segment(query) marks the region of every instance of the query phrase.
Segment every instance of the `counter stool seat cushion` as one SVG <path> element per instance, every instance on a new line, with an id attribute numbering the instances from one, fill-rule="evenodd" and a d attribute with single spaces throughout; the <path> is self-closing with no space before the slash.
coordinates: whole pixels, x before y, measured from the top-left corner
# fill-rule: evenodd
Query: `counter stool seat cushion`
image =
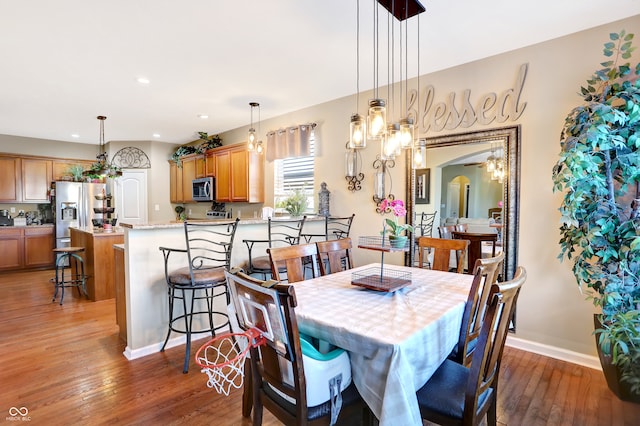
<path id="1" fill-rule="evenodd" d="M 226 279 L 224 273 L 225 268 L 221 267 L 201 269 L 193 269 L 194 278 L 194 282 L 191 281 L 190 268 L 188 267 L 183 267 L 171 272 L 169 276 L 169 281 L 171 284 L 185 286 L 204 286 L 213 285 L 221 283 L 225 283 Z"/>
<path id="2" fill-rule="evenodd" d="M 61 248 L 54 248 L 53 251 L 55 253 L 75 253 L 82 252 L 86 249 L 83 247 L 65 247 Z"/>
<path id="3" fill-rule="evenodd" d="M 271 261 L 269 256 L 260 256 L 252 260 L 253 269 L 264 270 L 271 270 Z M 286 272 L 286 266 L 284 262 L 277 262 L 279 272 Z"/>

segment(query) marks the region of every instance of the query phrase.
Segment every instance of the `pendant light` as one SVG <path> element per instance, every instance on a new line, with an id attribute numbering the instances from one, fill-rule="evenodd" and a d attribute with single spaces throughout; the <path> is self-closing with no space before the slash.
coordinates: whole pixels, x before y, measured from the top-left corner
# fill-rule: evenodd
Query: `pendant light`
<path id="1" fill-rule="evenodd" d="M 255 128 L 253 126 L 253 112 L 254 108 L 258 107 L 259 109 L 259 103 L 255 102 L 251 102 L 249 103 L 251 110 L 251 122 L 250 127 L 248 133 L 248 150 L 251 151 L 256 150 L 257 148 L 258 141 L 257 141 Z"/>
<path id="2" fill-rule="evenodd" d="M 108 118 L 105 116 L 96 116 L 100 123 L 99 144 L 99 152 L 96 157 L 97 161 L 92 164 L 91 168 L 83 173 L 85 175 L 97 175 L 103 177 L 116 177 L 122 175 L 122 171 L 116 166 L 109 162 L 107 153 L 105 149 L 104 134 L 104 121 Z"/>
<path id="3" fill-rule="evenodd" d="M 378 31 L 379 29 L 377 0 L 373 0 L 374 8 L 373 21 L 374 33 L 373 37 L 374 43 L 374 99 L 369 100 L 369 106 L 367 118 L 368 139 L 378 141 L 382 139 L 387 127 L 386 118 L 386 101 L 380 98 L 378 93 L 379 73 L 378 69 L 379 55 L 379 44 Z"/>
<path id="4" fill-rule="evenodd" d="M 357 52 L 356 57 L 357 61 L 356 96 L 356 113 L 351 115 L 350 124 L 350 138 L 348 146 L 349 149 L 361 149 L 366 148 L 367 135 L 366 132 L 366 123 L 364 117 L 359 114 L 359 82 L 360 66 L 359 68 L 360 60 L 360 27 L 359 23 L 360 11 L 360 0 L 357 0 L 357 23 L 356 27 L 357 35 Z"/>
<path id="5" fill-rule="evenodd" d="M 404 40 L 405 44 L 404 55 L 405 62 L 404 67 L 405 72 L 404 81 L 405 90 L 404 91 L 405 98 L 404 107 L 404 112 L 406 116 L 400 120 L 400 125 L 399 146 L 403 149 L 411 149 L 414 143 L 414 120 L 409 116 L 408 105 L 408 35 L 408 20 L 405 18 L 404 23 L 405 35 Z M 402 29 L 400 32 L 400 44 L 401 48 L 400 55 L 401 60 L 400 62 L 402 68 Z M 408 0 L 405 0 L 405 11 L 408 11 Z"/>

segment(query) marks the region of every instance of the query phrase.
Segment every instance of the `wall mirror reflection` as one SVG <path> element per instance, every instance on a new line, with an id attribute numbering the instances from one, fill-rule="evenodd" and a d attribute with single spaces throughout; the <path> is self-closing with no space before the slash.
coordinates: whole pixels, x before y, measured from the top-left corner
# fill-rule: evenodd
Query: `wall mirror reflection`
<path id="1" fill-rule="evenodd" d="M 469 232 L 497 232 L 499 236 L 499 249 L 505 252 L 504 277 L 509 280 L 513 277 L 517 264 L 518 218 L 520 161 L 520 126 L 514 126 L 497 129 L 449 135 L 427 139 L 426 166 L 429 170 L 428 189 L 418 187 L 421 183 L 418 176 L 426 170 L 412 168 L 411 153 L 407 154 L 407 183 L 408 216 L 414 226 L 420 225 L 421 213 L 436 213 L 431 236 L 439 237 L 438 226 L 461 223 L 467 223 Z M 413 253 L 408 253 L 407 264 L 414 264 Z M 418 189 L 420 194 L 429 194 L 428 200 L 418 197 Z"/>

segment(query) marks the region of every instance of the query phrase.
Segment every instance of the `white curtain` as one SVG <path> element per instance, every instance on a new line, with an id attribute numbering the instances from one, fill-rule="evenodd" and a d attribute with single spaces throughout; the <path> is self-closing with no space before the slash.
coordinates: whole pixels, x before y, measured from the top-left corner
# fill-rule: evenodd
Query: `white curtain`
<path id="1" fill-rule="evenodd" d="M 268 161 L 279 159 L 294 157 L 302 157 L 311 155 L 310 150 L 310 140 L 315 124 L 304 124 L 268 132 L 267 137 L 266 157 Z"/>

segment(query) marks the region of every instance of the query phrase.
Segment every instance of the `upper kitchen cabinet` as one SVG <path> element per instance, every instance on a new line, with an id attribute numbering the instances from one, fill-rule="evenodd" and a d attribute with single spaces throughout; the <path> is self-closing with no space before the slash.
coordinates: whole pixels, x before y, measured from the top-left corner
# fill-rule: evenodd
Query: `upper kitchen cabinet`
<path id="1" fill-rule="evenodd" d="M 216 173 L 216 167 L 215 169 L 216 161 L 215 152 L 214 150 L 210 150 L 206 152 L 205 157 L 205 176 L 208 177 L 215 177 Z"/>
<path id="2" fill-rule="evenodd" d="M 21 159 L 17 157 L 0 156 L 0 202 L 14 202 L 21 201 L 20 199 L 22 190 L 21 187 Z"/>
<path id="3" fill-rule="evenodd" d="M 183 203 L 184 201 L 183 193 L 182 172 L 182 168 L 177 166 L 177 165 L 174 161 L 170 161 L 170 203 Z"/>
<path id="4" fill-rule="evenodd" d="M 187 203 L 192 202 L 192 181 L 197 178 L 205 177 L 205 157 L 201 154 L 194 154 L 181 157 L 179 167 L 174 161 L 170 161 L 170 203 Z"/>
<path id="5" fill-rule="evenodd" d="M 52 160 L 46 159 L 40 159 L 22 158 L 22 202 L 29 203 L 33 202 L 44 203 L 49 202 L 48 192 L 53 176 L 53 164 Z"/>
<path id="6" fill-rule="evenodd" d="M 244 202 L 257 203 L 264 202 L 264 156 L 252 151 L 248 151 L 244 143 L 215 149 L 215 165 L 216 201 L 225 202 Z"/>

